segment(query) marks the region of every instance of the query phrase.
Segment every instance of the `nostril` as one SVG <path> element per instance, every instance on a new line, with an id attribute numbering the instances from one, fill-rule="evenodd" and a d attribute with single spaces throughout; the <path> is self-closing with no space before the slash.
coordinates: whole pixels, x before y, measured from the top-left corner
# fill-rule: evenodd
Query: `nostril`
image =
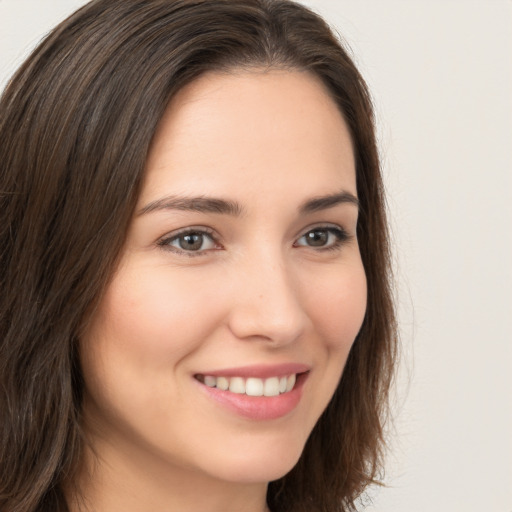
<path id="1" fill-rule="evenodd" d="M 305 314 L 298 304 L 289 303 L 284 305 L 280 305 L 266 295 L 259 294 L 258 299 L 253 301 L 247 306 L 240 304 L 235 305 L 230 312 L 228 321 L 231 332 L 239 339 L 261 340 L 278 344 L 287 344 L 298 340 L 304 331 L 307 319 Z"/>

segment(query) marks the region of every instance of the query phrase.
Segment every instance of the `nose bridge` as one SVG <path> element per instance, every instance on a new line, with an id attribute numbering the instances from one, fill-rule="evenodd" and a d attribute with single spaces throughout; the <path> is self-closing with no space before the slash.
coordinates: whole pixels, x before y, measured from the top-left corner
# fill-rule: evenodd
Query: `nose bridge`
<path id="1" fill-rule="evenodd" d="M 293 267 L 286 261 L 282 252 L 277 247 L 271 248 L 267 246 L 259 248 L 243 259 L 239 269 L 238 284 L 235 299 L 231 313 L 230 326 L 235 335 L 240 338 L 257 337 L 271 341 L 277 344 L 284 344 L 292 342 L 300 336 L 306 325 L 307 317 L 301 303 L 298 282 L 294 280 Z"/>

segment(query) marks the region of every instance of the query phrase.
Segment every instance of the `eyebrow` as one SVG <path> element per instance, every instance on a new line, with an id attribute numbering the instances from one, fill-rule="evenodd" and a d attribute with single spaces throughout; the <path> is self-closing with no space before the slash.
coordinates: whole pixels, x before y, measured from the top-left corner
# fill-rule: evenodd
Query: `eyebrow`
<path id="1" fill-rule="evenodd" d="M 212 213 L 239 216 L 243 213 L 244 209 L 238 202 L 225 199 L 202 196 L 193 197 L 173 196 L 168 196 L 149 203 L 137 212 L 138 216 L 161 210 L 174 210 L 189 211 L 203 213 Z M 305 214 L 312 213 L 328 209 L 344 203 L 352 204 L 359 208 L 359 201 L 356 196 L 351 193 L 346 191 L 341 192 L 324 196 L 313 197 L 299 206 L 299 214 Z"/>
<path id="2" fill-rule="evenodd" d="M 342 192 L 324 196 L 315 197 L 307 201 L 300 206 L 299 210 L 301 214 L 311 213 L 328 209 L 337 206 L 337 205 L 346 203 L 354 205 L 359 209 L 359 201 L 357 197 L 351 193 L 346 191 L 340 191 Z"/>
<path id="3" fill-rule="evenodd" d="M 143 215 L 151 212 L 163 210 L 175 210 L 225 214 L 235 216 L 240 216 L 243 211 L 243 207 L 235 201 L 217 198 L 213 198 L 204 196 L 193 197 L 169 196 L 151 202 L 138 211 L 137 215 Z"/>

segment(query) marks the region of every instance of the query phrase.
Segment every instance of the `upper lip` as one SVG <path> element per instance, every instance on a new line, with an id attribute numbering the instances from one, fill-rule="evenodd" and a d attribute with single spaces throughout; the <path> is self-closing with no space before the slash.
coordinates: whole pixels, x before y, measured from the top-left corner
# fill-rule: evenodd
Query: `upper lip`
<path id="1" fill-rule="evenodd" d="M 298 363 L 282 363 L 284 364 L 270 365 L 255 365 L 236 367 L 227 368 L 216 370 L 209 370 L 198 373 L 203 376 L 224 377 L 240 377 L 247 378 L 251 377 L 260 378 L 279 377 L 303 373 L 308 371 L 312 368 L 306 364 Z"/>

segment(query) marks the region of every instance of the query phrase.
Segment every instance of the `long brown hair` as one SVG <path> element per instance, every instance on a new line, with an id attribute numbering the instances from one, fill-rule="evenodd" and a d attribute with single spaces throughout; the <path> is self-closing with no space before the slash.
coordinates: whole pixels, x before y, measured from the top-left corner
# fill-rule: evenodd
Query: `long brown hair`
<path id="1" fill-rule="evenodd" d="M 0 507 L 3 512 L 67 511 L 63 490 L 64 482 L 72 481 L 82 451 L 81 406 L 83 387 L 76 341 L 114 271 L 140 188 L 147 154 L 155 129 L 170 99 L 182 87 L 207 71 L 260 67 L 307 70 L 321 79 L 338 105 L 350 129 L 356 157 L 357 189 L 360 202 L 358 237 L 368 284 L 368 303 L 364 323 L 352 349 L 335 395 L 311 434 L 301 458 L 290 473 L 269 485 L 268 502 L 273 512 L 329 512 L 354 510 L 356 500 L 368 484 L 378 480 L 382 466 L 383 428 L 396 350 L 395 322 L 390 290 L 388 236 L 371 101 L 365 83 L 348 55 L 322 19 L 304 7 L 286 0 L 94 0 L 59 25 L 36 49 L 11 80 L 0 101 Z"/>

